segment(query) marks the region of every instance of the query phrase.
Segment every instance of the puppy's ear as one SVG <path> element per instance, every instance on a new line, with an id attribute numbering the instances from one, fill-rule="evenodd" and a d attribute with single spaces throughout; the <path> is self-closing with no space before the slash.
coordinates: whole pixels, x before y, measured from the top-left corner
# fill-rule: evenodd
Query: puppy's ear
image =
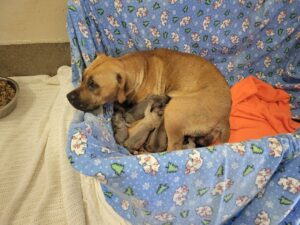
<path id="1" fill-rule="evenodd" d="M 119 103 L 121 103 L 125 102 L 126 98 L 125 91 L 125 79 L 122 75 L 118 73 L 116 76 L 117 81 L 119 86 L 119 89 L 117 95 L 117 99 Z"/>

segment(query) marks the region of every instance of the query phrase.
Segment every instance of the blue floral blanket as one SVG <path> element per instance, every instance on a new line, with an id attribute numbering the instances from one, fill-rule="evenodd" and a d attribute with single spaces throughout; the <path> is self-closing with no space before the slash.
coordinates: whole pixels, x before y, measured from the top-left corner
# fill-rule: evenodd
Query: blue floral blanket
<path id="1" fill-rule="evenodd" d="M 288 134 L 240 143 L 219 145 L 212 147 L 164 153 L 131 156 L 126 149 L 116 144 L 114 139 L 110 120 L 113 112 L 111 105 L 105 105 L 103 114 L 77 112 L 68 132 L 67 154 L 72 165 L 79 172 L 99 180 L 107 201 L 120 215 L 133 224 L 144 225 L 152 225 L 241 224 L 267 225 L 272 224 L 300 224 L 300 134 Z M 291 107 L 294 118 L 300 118 L 300 41 L 300 9 L 298 0 L 235 0 L 231 1 L 217 0 L 158 0 L 154 1 L 146 0 L 68 0 L 68 29 L 71 45 L 73 80 L 75 87 L 80 82 L 82 71 L 95 57 L 96 52 L 104 52 L 109 55 L 116 56 L 133 51 L 165 47 L 202 56 L 212 61 L 221 71 L 230 85 L 251 74 L 277 87 L 286 90 L 291 96 Z"/>

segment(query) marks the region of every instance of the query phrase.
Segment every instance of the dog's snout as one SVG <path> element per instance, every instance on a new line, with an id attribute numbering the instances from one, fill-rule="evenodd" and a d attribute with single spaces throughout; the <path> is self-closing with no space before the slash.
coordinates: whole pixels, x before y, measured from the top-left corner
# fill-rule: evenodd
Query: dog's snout
<path id="1" fill-rule="evenodd" d="M 73 102 L 77 100 L 79 96 L 79 94 L 75 91 L 73 91 L 67 94 L 67 99 L 70 101 L 68 102 Z"/>

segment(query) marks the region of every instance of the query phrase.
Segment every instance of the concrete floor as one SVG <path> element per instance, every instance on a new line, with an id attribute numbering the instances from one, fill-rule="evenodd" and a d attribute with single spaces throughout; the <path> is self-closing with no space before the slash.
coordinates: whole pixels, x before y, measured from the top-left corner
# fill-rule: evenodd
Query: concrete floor
<path id="1" fill-rule="evenodd" d="M 63 65 L 70 65 L 70 50 L 69 43 L 47 43 L 43 44 L 33 44 L 11 45 L 0 45 L 0 76 L 4 77 L 13 76 L 17 76 L 42 74 L 55 75 L 57 71 L 57 68 Z"/>

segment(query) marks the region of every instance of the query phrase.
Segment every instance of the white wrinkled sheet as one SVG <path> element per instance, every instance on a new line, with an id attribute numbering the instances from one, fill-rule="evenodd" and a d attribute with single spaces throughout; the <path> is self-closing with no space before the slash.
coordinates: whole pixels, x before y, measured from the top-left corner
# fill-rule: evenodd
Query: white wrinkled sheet
<path id="1" fill-rule="evenodd" d="M 72 89 L 71 82 L 71 68 L 64 66 L 59 69 L 57 76 L 51 77 L 44 75 L 20 77 L 13 77 L 20 84 L 20 93 L 17 107 L 11 114 L 4 118 L 0 119 L 0 225 L 32 224 L 57 225 L 62 224 L 79 225 L 83 224 L 122 225 L 127 223 L 117 215 L 105 201 L 99 185 L 94 179 L 78 174 L 71 166 L 66 156 L 65 149 L 67 133 L 69 124 L 73 117 L 74 110 L 67 101 L 65 95 Z"/>

